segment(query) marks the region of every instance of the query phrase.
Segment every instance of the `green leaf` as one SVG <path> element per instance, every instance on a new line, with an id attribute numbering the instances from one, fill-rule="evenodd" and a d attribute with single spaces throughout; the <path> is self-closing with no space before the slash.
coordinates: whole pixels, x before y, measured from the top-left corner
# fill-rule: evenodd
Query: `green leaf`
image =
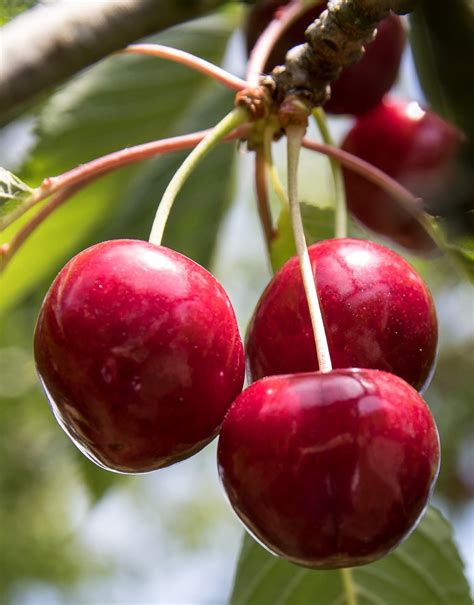
<path id="1" fill-rule="evenodd" d="M 21 178 L 32 184 L 39 184 L 45 177 L 56 175 L 103 154 L 128 146 L 205 127 L 218 121 L 217 110 L 203 122 L 198 122 L 202 115 L 194 109 L 206 91 L 216 94 L 220 87 L 203 76 L 183 66 L 157 59 L 135 55 L 110 57 L 77 77 L 51 98 L 40 114 L 37 130 L 37 143 L 21 173 Z M 81 247 L 102 238 L 101 230 L 107 228 L 108 237 L 116 237 L 108 228 L 124 200 L 129 200 L 130 186 L 136 187 L 143 165 L 135 165 L 108 175 L 82 191 L 49 217 L 25 243 L 7 266 L 1 279 L 2 294 L 0 307 L 6 309 L 44 278 L 52 274 Z M 154 41 L 186 50 L 216 63 L 220 63 L 229 36 L 235 24 L 235 12 L 227 11 L 173 28 L 154 37 Z M 37 209 L 33 209 L 5 231 L 1 239 L 7 242 Z M 155 190 L 152 199 L 157 204 L 163 191 Z M 227 105 L 222 108 L 221 117 L 230 109 Z M 142 208 L 136 208 L 137 219 Z M 191 114 L 196 118 L 186 121 Z"/>
<path id="2" fill-rule="evenodd" d="M 17 212 L 28 200 L 31 196 L 32 190 L 28 185 L 12 173 L 0 167 L 0 231 L 6 219 Z"/>
<path id="3" fill-rule="evenodd" d="M 474 104 L 474 88 L 472 84 L 472 58 L 474 54 L 474 6 L 472 0 L 452 0 L 448 3 L 444 0 L 420 0 L 410 18 L 410 36 L 416 67 L 424 93 L 433 109 L 455 124 L 466 133 L 468 139 L 474 140 L 474 122 L 472 115 Z"/>
<path id="4" fill-rule="evenodd" d="M 0 0 L 0 26 L 4 24 L 22 12 L 29 9 L 35 5 L 38 0 Z"/>
<path id="5" fill-rule="evenodd" d="M 451 527 L 438 511 L 430 507 L 412 536 L 391 554 L 376 563 L 352 569 L 352 582 L 358 605 L 472 605 L 467 582 L 463 574 L 463 565 L 453 541 Z M 347 601 L 342 582 L 342 576 L 340 570 L 316 571 L 299 567 L 271 555 L 246 534 L 238 564 L 230 605 L 346 605 Z"/>

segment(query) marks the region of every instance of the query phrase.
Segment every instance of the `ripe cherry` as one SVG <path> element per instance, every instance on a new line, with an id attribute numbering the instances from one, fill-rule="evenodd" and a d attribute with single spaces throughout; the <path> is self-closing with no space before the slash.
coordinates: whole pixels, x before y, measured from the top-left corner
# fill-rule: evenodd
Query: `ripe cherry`
<path id="1" fill-rule="evenodd" d="M 396 80 L 406 39 L 405 29 L 400 18 L 393 13 L 379 24 L 377 36 L 374 41 L 367 45 L 364 57 L 358 62 L 344 69 L 337 80 L 331 86 L 331 97 L 324 107 L 326 111 L 336 114 L 361 114 L 375 107 L 392 87 Z M 269 73 L 276 65 L 284 64 L 286 53 L 293 47 L 305 42 L 305 30 L 326 8 L 327 2 L 323 2 L 310 8 L 284 32 L 271 53 L 265 67 L 265 72 Z M 246 24 L 246 43 L 249 55 L 259 36 L 279 9 L 286 4 L 288 0 L 267 0 L 258 4 L 249 11 Z"/>
<path id="2" fill-rule="evenodd" d="M 223 288 L 210 273 L 188 258 L 170 249 L 135 240 L 115 240 L 96 245 L 78 254 L 62 270 L 53 283 L 44 301 L 35 334 L 35 357 L 39 374 L 58 422 L 79 448 L 96 463 L 109 469 L 124 472 L 145 472 L 169 465 L 187 457 L 204 447 L 217 434 L 227 409 L 242 388 L 244 373 L 244 354 L 233 309 Z"/>
<path id="3" fill-rule="evenodd" d="M 347 369 L 329 372 L 269 377 L 252 384 L 235 401 L 224 420 L 218 444 L 219 473 L 232 507 L 253 536 L 274 553 L 301 565 L 313 568 L 340 568 L 370 563 L 388 553 L 414 529 L 427 504 L 439 468 L 439 443 L 435 423 L 426 404 L 416 391 L 401 379 L 391 374 L 374 370 Z"/>
<path id="4" fill-rule="evenodd" d="M 349 238 L 323 241 L 310 247 L 309 253 L 316 279 L 333 367 L 338 368 L 360 367 L 377 369 L 397 374 L 418 390 L 426 386 L 432 374 L 437 348 L 437 320 L 431 295 L 420 277 L 410 265 L 396 253 L 373 242 Z M 260 298 L 248 330 L 247 345 L 248 367 L 251 379 L 255 380 L 268 375 L 295 373 L 316 370 L 318 366 L 309 313 L 297 258 L 293 257 L 287 262 L 274 277 Z"/>
<path id="5" fill-rule="evenodd" d="M 455 160 L 462 141 L 460 132 L 433 112 L 422 110 L 417 103 L 386 99 L 376 109 L 358 118 L 341 145 L 343 149 L 369 162 L 397 180 L 425 202 L 425 207 L 445 194 L 455 170 Z M 349 170 L 344 170 L 348 209 L 361 223 L 378 233 L 413 251 L 428 252 L 435 248 L 434 242 L 414 218 L 393 198 L 371 182 Z"/>

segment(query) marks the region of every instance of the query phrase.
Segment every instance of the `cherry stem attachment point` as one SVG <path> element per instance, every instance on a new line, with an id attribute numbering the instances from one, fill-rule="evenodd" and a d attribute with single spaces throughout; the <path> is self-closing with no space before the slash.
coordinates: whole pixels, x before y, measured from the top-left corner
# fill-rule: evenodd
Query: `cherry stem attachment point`
<path id="1" fill-rule="evenodd" d="M 190 68 L 202 73 L 220 82 L 232 90 L 238 91 L 247 87 L 247 82 L 238 77 L 215 65 L 190 53 L 167 46 L 156 44 L 133 44 L 114 54 L 136 54 L 147 55 L 170 60 L 185 65 Z"/>
<path id="2" fill-rule="evenodd" d="M 273 19 L 267 26 L 258 39 L 250 55 L 247 68 L 246 78 L 249 87 L 258 87 L 262 75 L 269 57 L 276 43 L 286 29 L 293 23 L 303 14 L 308 11 L 309 6 L 299 0 L 292 0 L 290 3 L 276 11 Z"/>
<path id="3" fill-rule="evenodd" d="M 340 162 L 331 156 L 329 159 L 333 176 L 335 193 L 335 225 L 334 230 L 336 238 L 343 238 L 347 237 L 348 227 L 348 217 L 344 181 Z M 315 120 L 324 143 L 334 146 L 335 144 L 328 127 L 324 111 L 320 107 L 313 109 L 312 113 Z"/>
<path id="4" fill-rule="evenodd" d="M 320 372 L 328 372 L 332 370 L 332 366 L 322 314 L 320 303 L 317 292 L 316 280 L 308 253 L 298 197 L 297 178 L 300 151 L 303 138 L 306 131 L 306 126 L 292 125 L 286 128 L 288 143 L 287 150 L 288 172 L 288 193 L 292 225 L 302 278 L 308 304 L 315 343 Z"/>
<path id="5" fill-rule="evenodd" d="M 246 110 L 241 107 L 237 107 L 224 117 L 202 140 L 187 157 L 176 172 L 167 187 L 159 204 L 152 227 L 149 241 L 156 245 L 161 245 L 164 231 L 168 217 L 175 199 L 187 179 L 202 158 L 218 143 L 229 133 L 243 124 L 249 121 L 249 116 Z"/>

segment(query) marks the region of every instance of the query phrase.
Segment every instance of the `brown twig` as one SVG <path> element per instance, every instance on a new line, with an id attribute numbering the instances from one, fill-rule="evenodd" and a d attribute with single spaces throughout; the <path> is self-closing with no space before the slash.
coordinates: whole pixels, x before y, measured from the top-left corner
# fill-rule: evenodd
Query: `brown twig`
<path id="1" fill-rule="evenodd" d="M 327 8 L 306 31 L 307 43 L 295 47 L 287 54 L 284 66 L 278 66 L 263 82 L 269 87 L 275 100 L 279 105 L 289 94 L 296 94 L 307 99 L 314 106 L 322 105 L 328 99 L 330 83 L 337 78 L 342 68 L 360 60 L 364 51 L 364 46 L 373 40 L 378 22 L 387 16 L 391 10 L 403 13 L 414 2 L 405 0 L 329 0 Z"/>

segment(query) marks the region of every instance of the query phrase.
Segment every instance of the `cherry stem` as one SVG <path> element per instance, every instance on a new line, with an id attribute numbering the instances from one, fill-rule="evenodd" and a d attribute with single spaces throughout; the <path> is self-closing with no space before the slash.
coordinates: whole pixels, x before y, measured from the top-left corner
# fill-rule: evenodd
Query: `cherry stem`
<path id="1" fill-rule="evenodd" d="M 310 260 L 306 242 L 298 197 L 297 178 L 299 159 L 302 142 L 307 126 L 291 125 L 286 128 L 288 143 L 287 151 L 288 173 L 288 193 L 293 231 L 305 292 L 309 309 L 320 372 L 328 372 L 332 370 L 332 366 L 322 314 L 320 303 L 317 292 L 316 279 Z"/>
<path id="2" fill-rule="evenodd" d="M 267 26 L 258 39 L 250 55 L 247 67 L 246 79 L 249 87 L 258 87 L 268 59 L 276 43 L 285 30 L 303 14 L 308 11 L 308 3 L 304 4 L 301 0 L 293 0 L 285 6 L 276 11 L 273 19 Z"/>
<path id="3" fill-rule="evenodd" d="M 275 165 L 273 160 L 272 145 L 274 130 L 272 127 L 267 127 L 264 132 L 263 137 L 263 141 L 265 156 L 265 160 L 272 187 L 281 204 L 282 209 L 288 208 L 289 204 L 288 199 L 280 179 Z"/>
<path id="4" fill-rule="evenodd" d="M 336 238 L 343 238 L 347 237 L 348 225 L 348 218 L 344 182 L 340 162 L 331 157 L 329 159 L 333 176 L 335 193 L 335 227 L 334 229 Z M 320 107 L 313 109 L 312 113 L 315 120 L 324 143 L 335 147 L 335 144 L 329 129 L 324 111 Z"/>
<path id="5" fill-rule="evenodd" d="M 255 166 L 255 184 L 258 206 L 258 212 L 264 235 L 267 249 L 269 256 L 271 256 L 271 247 L 274 234 L 273 222 L 269 203 L 267 182 L 268 184 L 268 168 L 265 156 L 264 146 L 258 145 L 256 149 Z"/>
<path id="6" fill-rule="evenodd" d="M 26 223 L 22 226 L 9 242 L 0 246 L 0 272 L 4 269 L 6 265 L 26 240 L 47 217 L 80 190 L 96 179 L 113 170 L 129 164 L 161 154 L 184 149 L 194 146 L 201 141 L 212 130 L 207 130 L 178 137 L 157 141 L 118 151 L 83 165 L 60 176 L 45 180 L 52 182 L 51 189 L 43 199 L 36 199 L 35 204 L 50 196 L 59 190 L 58 194 L 49 201 Z M 243 129 L 237 129 L 224 138 L 225 142 L 245 135 Z"/>
<path id="7" fill-rule="evenodd" d="M 330 145 L 317 143 L 308 139 L 303 139 L 303 146 L 336 159 L 345 167 L 351 170 L 377 185 L 400 203 L 404 208 L 424 229 L 437 245 L 440 248 L 444 250 L 445 246 L 441 238 L 433 227 L 427 215 L 419 208 L 420 200 L 394 179 L 368 162 L 338 148 Z"/>
<path id="8" fill-rule="evenodd" d="M 341 568 L 340 571 L 342 578 L 342 582 L 346 598 L 346 605 L 357 605 L 357 599 L 352 578 L 352 573 L 351 569 L 347 568 Z"/>
<path id="9" fill-rule="evenodd" d="M 185 65 L 214 79 L 225 85 L 230 89 L 238 91 L 247 87 L 247 82 L 240 78 L 213 64 L 190 53 L 162 45 L 156 44 L 135 44 L 129 46 L 115 54 L 136 54 L 147 55 L 167 59 Z"/>
<path id="10" fill-rule="evenodd" d="M 58 176 L 46 178 L 38 188 L 34 189 L 30 200 L 15 212 L 11 212 L 0 224 L 0 230 L 4 229 L 37 204 L 54 194 L 72 185 L 79 183 L 87 183 L 90 176 L 103 176 L 111 171 L 133 163 L 159 155 L 195 147 L 212 129 L 207 129 L 189 134 L 160 140 L 138 145 L 108 154 L 79 166 Z M 244 129 L 238 129 L 224 139 L 231 140 L 244 136 Z"/>
<path id="11" fill-rule="evenodd" d="M 149 241 L 160 246 L 168 217 L 175 199 L 188 177 L 203 157 L 218 143 L 229 133 L 243 124 L 249 121 L 249 116 L 247 110 L 242 107 L 237 107 L 224 117 L 200 142 L 187 157 L 176 172 L 167 187 L 159 204 L 152 227 Z"/>

